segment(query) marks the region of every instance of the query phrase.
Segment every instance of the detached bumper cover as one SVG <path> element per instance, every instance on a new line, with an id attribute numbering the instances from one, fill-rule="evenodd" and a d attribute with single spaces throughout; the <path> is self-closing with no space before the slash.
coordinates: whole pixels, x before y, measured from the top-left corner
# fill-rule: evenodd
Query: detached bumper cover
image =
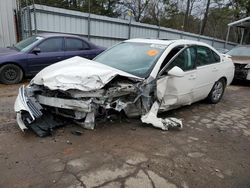
<path id="1" fill-rule="evenodd" d="M 14 107 L 17 114 L 16 117 L 17 123 L 21 130 L 23 131 L 29 128 L 31 128 L 38 136 L 43 137 L 51 134 L 52 129 L 58 126 L 60 126 L 64 124 L 64 122 L 60 121 L 56 121 L 54 117 L 49 113 L 45 111 L 43 111 L 43 108 L 38 102 L 34 96 L 32 96 L 32 91 L 29 87 L 28 89 L 23 86 L 18 89 L 20 90 L 19 91 L 18 96 L 15 102 L 15 106 Z"/>
<path id="2" fill-rule="evenodd" d="M 17 122 L 19 126 L 22 130 L 26 129 L 28 128 L 24 125 L 28 124 L 26 123 L 30 124 L 36 120 L 36 119 L 41 117 L 43 115 L 42 110 L 43 109 L 41 105 L 38 102 L 37 103 L 35 98 L 31 96 L 29 96 L 29 94 L 24 86 L 23 86 L 19 88 L 19 92 L 17 98 L 15 102 L 15 106 L 14 107 L 17 114 Z M 22 115 L 24 113 L 26 114 L 24 119 Z"/>

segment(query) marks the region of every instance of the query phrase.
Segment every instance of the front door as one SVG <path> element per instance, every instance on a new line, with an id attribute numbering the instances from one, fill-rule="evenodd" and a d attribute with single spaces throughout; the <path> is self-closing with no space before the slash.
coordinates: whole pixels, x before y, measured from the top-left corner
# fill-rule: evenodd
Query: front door
<path id="1" fill-rule="evenodd" d="M 161 104 L 160 109 L 162 110 L 166 110 L 174 108 L 183 105 L 191 104 L 194 100 L 194 95 L 193 91 L 196 83 L 197 71 L 195 65 L 196 53 L 196 49 L 193 47 L 188 47 L 177 56 L 167 67 L 166 71 L 164 71 L 157 81 L 157 97 Z M 176 66 L 180 68 L 184 71 L 184 76 L 181 77 L 173 76 L 168 75 L 168 71 L 175 67 Z"/>
<path id="2" fill-rule="evenodd" d="M 36 53 L 30 52 L 28 55 L 28 64 L 29 72 L 34 75 L 35 74 L 47 66 L 62 60 L 65 59 L 63 47 L 63 40 L 65 40 L 61 37 L 56 37 L 52 38 L 49 38 L 37 45 L 36 48 L 40 49 L 40 52 Z"/>

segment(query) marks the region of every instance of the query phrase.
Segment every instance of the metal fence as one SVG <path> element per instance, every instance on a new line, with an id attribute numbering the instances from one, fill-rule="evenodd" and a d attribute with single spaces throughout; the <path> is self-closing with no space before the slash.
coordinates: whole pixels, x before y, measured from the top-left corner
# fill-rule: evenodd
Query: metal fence
<path id="1" fill-rule="evenodd" d="M 0 47 L 4 47 L 12 45 L 12 44 L 16 43 L 16 20 L 15 13 L 17 5 L 15 0 L 0 0 Z"/>
<path id="2" fill-rule="evenodd" d="M 48 32 L 57 32 L 81 35 L 89 39 L 96 44 L 107 47 L 109 47 L 121 41 L 131 38 L 149 38 L 172 39 L 188 39 L 201 41 L 209 44 L 217 48 L 225 48 L 230 49 L 236 45 L 236 43 L 232 43 L 230 42 L 226 44 L 225 41 L 218 39 L 214 38 L 190 33 L 181 31 L 137 22 L 102 16 L 64 9 L 35 4 L 30 6 L 23 9 L 22 13 L 23 37 L 28 37 L 31 33 Z"/>

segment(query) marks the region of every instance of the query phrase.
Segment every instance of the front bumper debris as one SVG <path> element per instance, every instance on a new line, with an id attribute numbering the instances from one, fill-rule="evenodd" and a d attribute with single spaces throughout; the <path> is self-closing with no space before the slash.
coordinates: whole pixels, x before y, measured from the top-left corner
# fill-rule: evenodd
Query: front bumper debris
<path id="1" fill-rule="evenodd" d="M 64 122 L 60 120 L 56 120 L 52 114 L 45 112 L 43 112 L 43 108 L 32 94 L 31 90 L 27 89 L 23 86 L 18 89 L 20 90 L 19 91 L 18 96 L 15 102 L 15 106 L 14 107 L 17 114 L 16 117 L 17 123 L 21 130 L 24 131 L 29 128 L 31 128 L 38 136 L 43 137 L 51 134 L 53 128 L 60 126 L 64 124 Z"/>
<path id="2" fill-rule="evenodd" d="M 163 119 L 158 117 L 157 116 L 158 111 L 160 107 L 159 103 L 156 100 L 152 106 L 149 112 L 141 117 L 141 121 L 144 123 L 149 124 L 155 125 L 154 126 L 163 130 L 168 130 L 172 128 L 177 128 L 182 129 L 183 125 L 182 126 L 182 121 L 178 119 L 172 117 Z"/>
<path id="3" fill-rule="evenodd" d="M 35 119 L 39 118 L 43 115 L 42 110 L 43 109 L 42 107 L 30 93 L 27 93 L 27 89 L 23 86 L 19 88 L 19 92 L 17 98 L 15 102 L 15 107 L 14 105 L 15 110 L 19 115 L 17 116 L 18 120 L 18 122 L 25 121 L 29 124 L 30 124 L 35 121 Z M 28 112 L 25 114 L 27 114 L 24 120 L 21 118 L 21 114 L 23 111 Z M 24 122 L 22 123 L 20 123 L 19 126 L 23 127 L 25 130 Z"/>

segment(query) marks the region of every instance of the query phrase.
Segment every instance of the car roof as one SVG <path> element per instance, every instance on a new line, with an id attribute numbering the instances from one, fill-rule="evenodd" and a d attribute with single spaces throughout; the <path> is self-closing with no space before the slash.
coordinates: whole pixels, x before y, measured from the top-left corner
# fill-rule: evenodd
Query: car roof
<path id="1" fill-rule="evenodd" d="M 146 43 L 150 43 L 162 45 L 166 45 L 167 46 L 171 44 L 182 45 L 188 44 L 199 45 L 206 46 L 212 48 L 210 47 L 214 48 L 213 47 L 203 42 L 201 42 L 193 40 L 181 39 L 169 40 L 153 39 L 146 39 L 137 38 L 133 39 L 130 39 L 125 41 L 125 42 L 129 42 Z"/>
<path id="2" fill-rule="evenodd" d="M 82 39 L 83 39 L 85 38 L 77 35 L 66 34 L 60 33 L 40 33 L 36 35 L 39 36 L 46 38 L 55 37 L 59 37 L 57 36 L 62 37 L 72 37 Z"/>

